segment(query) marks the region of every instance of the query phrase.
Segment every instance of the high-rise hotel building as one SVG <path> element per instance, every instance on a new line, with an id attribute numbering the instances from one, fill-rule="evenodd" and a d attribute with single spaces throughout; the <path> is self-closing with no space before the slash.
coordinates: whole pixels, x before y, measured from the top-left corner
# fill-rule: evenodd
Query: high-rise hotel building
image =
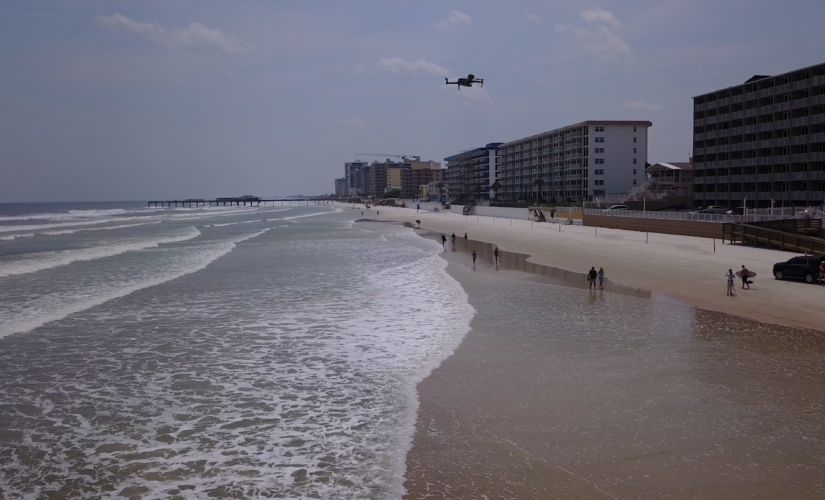
<path id="1" fill-rule="evenodd" d="M 754 76 L 744 83 L 694 97 L 693 136 L 694 206 L 720 205 L 733 208 L 743 206 L 761 208 L 773 206 L 818 206 L 825 200 L 825 63 L 774 76 Z"/>
<path id="2" fill-rule="evenodd" d="M 614 193 L 627 193 L 644 182 L 648 150 L 648 128 L 653 124 L 649 121 L 624 121 L 598 120 L 578 123 L 500 145 L 501 167 L 499 181 L 503 186 L 496 197 L 505 200 L 536 199 L 539 193 L 543 199 L 548 200 L 565 198 L 570 201 L 579 202 Z"/>

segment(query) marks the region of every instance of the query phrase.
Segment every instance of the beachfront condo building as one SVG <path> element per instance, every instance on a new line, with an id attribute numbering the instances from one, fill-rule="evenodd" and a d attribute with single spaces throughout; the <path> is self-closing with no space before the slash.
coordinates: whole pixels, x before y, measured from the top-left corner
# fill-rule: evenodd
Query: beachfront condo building
<path id="1" fill-rule="evenodd" d="M 368 166 L 368 162 L 357 160 L 355 161 L 345 163 L 345 176 L 347 187 L 347 196 L 354 197 L 365 194 L 365 178 L 363 170 Z"/>
<path id="2" fill-rule="evenodd" d="M 348 196 L 347 186 L 347 182 L 346 178 L 335 178 L 335 196 L 338 198 L 347 198 Z"/>
<path id="3" fill-rule="evenodd" d="M 502 200 L 539 200 L 580 202 L 613 193 L 627 193 L 644 183 L 648 151 L 648 128 L 652 126 L 651 121 L 627 121 L 598 120 L 586 121 L 506 143 L 500 145 L 501 162 L 499 182 L 503 185 L 495 197 Z"/>
<path id="4" fill-rule="evenodd" d="M 739 207 L 764 208 L 775 206 L 820 206 L 825 198 L 825 63 L 773 76 L 756 75 L 741 84 L 694 97 L 693 136 L 694 187 L 693 206 L 721 205 L 733 208 Z"/>
<path id="5" fill-rule="evenodd" d="M 421 191 L 420 187 L 434 182 L 439 183 L 444 181 L 444 172 L 439 162 L 417 162 L 416 168 L 405 169 L 401 171 L 401 197 L 408 199 L 419 198 Z"/>
<path id="6" fill-rule="evenodd" d="M 448 187 L 449 198 L 454 201 L 467 201 L 475 199 L 495 199 L 495 192 L 492 188 L 497 180 L 500 167 L 500 143 L 490 143 L 485 146 L 465 151 L 445 158 L 446 166 L 445 181 Z"/>

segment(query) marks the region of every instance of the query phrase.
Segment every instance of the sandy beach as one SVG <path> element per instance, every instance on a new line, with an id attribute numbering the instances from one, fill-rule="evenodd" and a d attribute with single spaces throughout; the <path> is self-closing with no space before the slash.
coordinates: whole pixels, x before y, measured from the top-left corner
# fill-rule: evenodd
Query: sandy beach
<path id="1" fill-rule="evenodd" d="M 381 220 L 411 222 L 421 219 L 422 236 L 448 235 L 444 254 L 450 274 L 462 284 L 476 313 L 470 331 L 455 353 L 418 386 L 420 404 L 412 450 L 407 454 L 406 498 L 632 499 L 821 498 L 825 493 L 825 427 L 822 422 L 825 357 L 822 312 L 817 308 L 823 289 L 798 282 L 778 282 L 769 274 L 772 263 L 789 259 L 791 254 L 725 245 L 697 238 L 651 234 L 647 245 L 643 233 L 565 226 L 545 224 L 512 228 L 505 218 L 484 224 L 448 215 L 417 214 L 381 209 Z M 743 264 L 759 274 L 751 291 L 737 288 L 737 297 L 724 296 L 724 272 Z M 591 266 L 604 267 L 610 279 L 604 292 L 588 292 L 584 274 Z M 501 249 L 500 266 L 494 266 L 492 248 Z M 474 249 L 480 258 L 474 267 L 469 255 Z M 453 231 L 458 236 L 455 246 L 448 240 Z"/>
<path id="2" fill-rule="evenodd" d="M 559 232 L 559 224 L 535 223 L 530 228 L 522 220 L 520 225 L 510 226 L 508 219 L 496 219 L 495 224 L 488 218 L 466 217 L 448 212 L 437 214 L 381 207 L 379 216 L 372 210 L 364 213 L 377 220 L 415 223 L 415 219 L 422 220 L 420 228 L 448 235 L 454 233 L 462 238 L 466 231 L 471 239 L 496 245 L 502 250 L 529 255 L 528 261 L 584 275 L 592 267 L 603 267 L 609 282 L 660 294 L 702 309 L 728 313 L 759 321 L 783 325 L 791 325 L 825 332 L 825 287 L 811 286 L 795 280 L 779 281 L 772 277 L 772 264 L 790 259 L 794 253 L 724 244 L 719 240 L 714 241 L 704 238 L 659 234 L 646 234 L 640 232 L 578 226 L 563 226 Z M 735 297 L 725 297 L 725 274 L 728 269 L 739 270 L 743 264 L 757 275 L 750 290 L 743 290 L 738 282 Z"/>

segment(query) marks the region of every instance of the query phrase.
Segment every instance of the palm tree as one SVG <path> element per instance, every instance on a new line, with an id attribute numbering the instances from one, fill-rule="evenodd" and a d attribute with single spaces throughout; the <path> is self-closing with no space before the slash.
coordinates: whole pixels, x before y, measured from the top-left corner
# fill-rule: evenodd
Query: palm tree
<path id="1" fill-rule="evenodd" d="M 538 186 L 537 201 L 538 203 L 538 197 L 539 199 L 540 195 L 544 182 L 543 178 L 539 177 L 534 181 L 534 185 Z"/>
<path id="2" fill-rule="evenodd" d="M 500 190 L 502 186 L 500 182 L 497 179 L 490 187 L 490 189 L 494 191 L 495 198 L 497 199 L 497 194 L 499 190 Z"/>
<path id="3" fill-rule="evenodd" d="M 439 200 L 443 205 L 444 201 L 444 191 L 445 183 L 443 182 L 439 182 L 435 185 L 438 189 L 439 193 Z"/>

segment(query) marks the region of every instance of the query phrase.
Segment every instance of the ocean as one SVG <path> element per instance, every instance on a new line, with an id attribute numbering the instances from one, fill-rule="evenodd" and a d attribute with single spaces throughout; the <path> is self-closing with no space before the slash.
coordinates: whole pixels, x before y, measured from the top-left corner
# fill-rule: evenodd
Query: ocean
<path id="1" fill-rule="evenodd" d="M 406 452 L 410 449 L 418 404 L 415 386 L 453 352 L 467 332 L 474 312 L 461 286 L 447 273 L 439 244 L 400 226 L 357 222 L 361 212 L 346 207 L 291 205 L 262 207 L 150 209 L 138 203 L 0 204 L 0 464 L 0 498 L 130 498 L 155 499 L 238 498 L 401 498 Z"/>

